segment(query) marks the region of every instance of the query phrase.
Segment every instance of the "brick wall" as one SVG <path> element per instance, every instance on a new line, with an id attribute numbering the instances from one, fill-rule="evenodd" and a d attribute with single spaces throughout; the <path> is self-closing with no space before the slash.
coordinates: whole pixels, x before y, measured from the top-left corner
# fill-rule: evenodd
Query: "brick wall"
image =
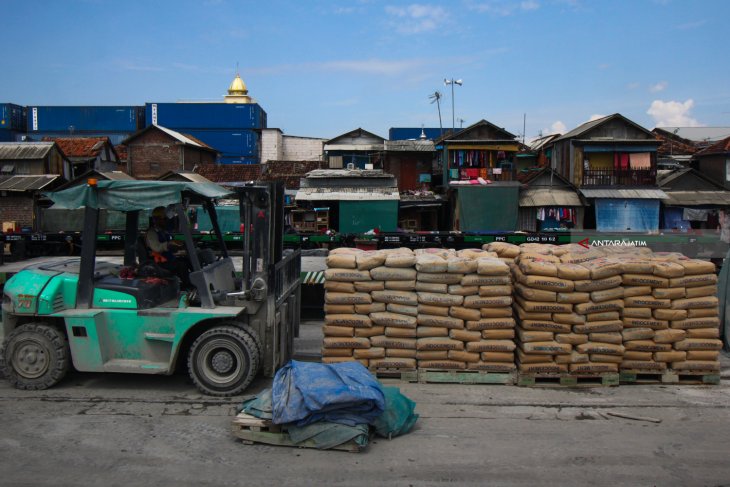
<path id="1" fill-rule="evenodd" d="M 282 160 L 282 151 L 283 147 L 282 136 L 282 132 L 277 129 L 262 129 L 261 144 L 261 162 L 264 163 L 271 160 Z"/>
<path id="2" fill-rule="evenodd" d="M 32 196 L 26 195 L 14 195 L 10 194 L 0 197 L 0 222 L 7 222 L 12 221 L 16 222 L 16 228 L 20 228 L 26 226 L 33 226 L 33 210 L 34 204 Z"/>
<path id="3" fill-rule="evenodd" d="M 323 149 L 325 140 L 323 139 L 301 137 L 283 136 L 282 141 L 283 146 L 282 157 L 278 160 L 303 161 L 316 161 L 323 160 Z"/>

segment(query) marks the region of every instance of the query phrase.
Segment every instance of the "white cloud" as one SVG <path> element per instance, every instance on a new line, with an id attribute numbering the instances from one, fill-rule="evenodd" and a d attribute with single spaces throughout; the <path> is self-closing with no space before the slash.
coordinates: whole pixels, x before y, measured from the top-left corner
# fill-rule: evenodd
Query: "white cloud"
<path id="1" fill-rule="evenodd" d="M 467 6 L 471 9 L 483 13 L 499 16 L 508 16 L 518 12 L 524 12 L 533 11 L 539 9 L 540 5 L 537 0 L 524 0 L 519 3 L 514 2 L 510 0 L 487 0 L 477 3 L 472 3 Z"/>
<path id="2" fill-rule="evenodd" d="M 666 89 L 669 83 L 665 81 L 661 81 L 651 86 L 650 85 L 649 90 L 651 93 L 655 93 L 660 92 Z"/>
<path id="3" fill-rule="evenodd" d="M 535 10 L 539 9 L 540 6 L 538 2 L 534 0 L 525 0 L 520 3 L 520 9 L 526 11 Z"/>
<path id="4" fill-rule="evenodd" d="M 595 114 L 591 115 L 588 121 L 592 121 L 600 119 L 606 117 L 606 115 L 600 114 Z"/>
<path id="5" fill-rule="evenodd" d="M 545 131 L 545 132 L 551 134 L 559 133 L 563 134 L 567 132 L 567 128 L 565 124 L 561 121 L 558 120 L 551 125 L 549 130 Z"/>
<path id="6" fill-rule="evenodd" d="M 688 127 L 703 126 L 697 120 L 690 116 L 690 112 L 694 105 L 693 99 L 689 99 L 684 102 L 672 101 L 654 100 L 646 113 L 653 118 L 657 126 L 675 126 Z"/>
<path id="7" fill-rule="evenodd" d="M 412 4 L 405 7 L 386 6 L 385 10 L 387 14 L 394 18 L 392 24 L 399 33 L 406 34 L 415 34 L 434 30 L 448 18 L 448 13 L 441 7 L 417 4 Z"/>

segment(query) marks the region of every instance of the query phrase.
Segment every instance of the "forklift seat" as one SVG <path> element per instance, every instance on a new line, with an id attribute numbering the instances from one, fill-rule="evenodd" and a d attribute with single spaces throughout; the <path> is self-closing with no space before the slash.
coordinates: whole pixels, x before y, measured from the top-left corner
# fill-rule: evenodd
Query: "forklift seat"
<path id="1" fill-rule="evenodd" d="M 179 292 L 179 280 L 175 278 L 174 279 L 158 280 L 146 280 L 142 278 L 128 279 L 122 279 L 116 276 L 108 275 L 96 280 L 94 287 L 96 289 L 102 289 L 122 293 L 130 296 L 134 298 L 136 302 L 136 309 L 148 309 L 176 299 Z M 117 307 L 112 304 L 108 307 Z"/>

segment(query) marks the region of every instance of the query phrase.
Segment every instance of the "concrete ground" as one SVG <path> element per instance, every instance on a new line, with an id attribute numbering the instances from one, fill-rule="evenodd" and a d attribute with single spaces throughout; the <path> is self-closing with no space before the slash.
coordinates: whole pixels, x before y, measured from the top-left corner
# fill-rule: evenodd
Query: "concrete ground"
<path id="1" fill-rule="evenodd" d="M 0 386 L 0 486 L 80 485 L 178 485 L 343 485 L 347 486 L 396 485 L 549 485 L 562 486 L 607 485 L 616 486 L 673 485 L 730 486 L 730 360 L 724 356 L 724 379 L 719 386 L 652 385 L 581 389 L 537 389 L 495 385 L 411 384 L 386 380 L 416 402 L 420 419 L 412 433 L 391 440 L 377 439 L 361 454 L 242 444 L 231 433 L 231 418 L 241 398 L 218 399 L 200 395 L 185 376 L 168 377 L 74 373 L 52 390 L 32 392 L 14 390 L 3 380 Z M 311 354 L 319 345 L 319 321 L 304 322 L 297 350 Z M 255 393 L 270 383 L 260 378 L 248 392 Z M 637 419 L 618 418 L 611 413 L 627 414 Z"/>

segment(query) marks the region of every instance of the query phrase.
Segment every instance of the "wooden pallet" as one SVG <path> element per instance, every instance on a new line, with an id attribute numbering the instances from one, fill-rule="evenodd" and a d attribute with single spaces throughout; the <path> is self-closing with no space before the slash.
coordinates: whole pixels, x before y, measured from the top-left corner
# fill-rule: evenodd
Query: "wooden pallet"
<path id="1" fill-rule="evenodd" d="M 301 448 L 317 448 L 313 440 L 307 440 L 301 443 L 296 444 L 291 440 L 287 430 L 279 425 L 272 424 L 270 420 L 264 420 L 244 413 L 240 413 L 232 420 L 232 429 L 233 435 L 240 439 L 243 444 L 251 445 L 256 444 L 263 444 L 281 446 L 287 446 Z M 361 446 L 352 440 L 329 449 L 356 453 L 360 452 L 366 448 L 366 446 Z"/>
<path id="2" fill-rule="evenodd" d="M 622 384 L 658 384 L 713 385 L 720 385 L 720 373 L 716 371 L 671 371 L 655 372 L 639 370 L 621 370 L 619 379 Z"/>
<path id="3" fill-rule="evenodd" d="M 589 374 L 585 373 L 579 374 L 536 374 L 522 373 L 518 374 L 517 385 L 525 387 L 551 387 L 555 386 L 564 387 L 610 387 L 619 385 L 619 373 L 601 373 Z"/>
<path id="4" fill-rule="evenodd" d="M 392 378 L 407 382 L 418 382 L 418 371 L 415 369 L 384 368 L 383 368 L 369 368 L 370 372 L 378 378 Z"/>
<path id="5" fill-rule="evenodd" d="M 515 377 L 514 373 L 503 373 L 475 370 L 454 370 L 432 369 L 418 369 L 418 381 L 421 383 L 446 383 L 469 384 L 507 384 L 511 385 L 515 383 Z"/>

